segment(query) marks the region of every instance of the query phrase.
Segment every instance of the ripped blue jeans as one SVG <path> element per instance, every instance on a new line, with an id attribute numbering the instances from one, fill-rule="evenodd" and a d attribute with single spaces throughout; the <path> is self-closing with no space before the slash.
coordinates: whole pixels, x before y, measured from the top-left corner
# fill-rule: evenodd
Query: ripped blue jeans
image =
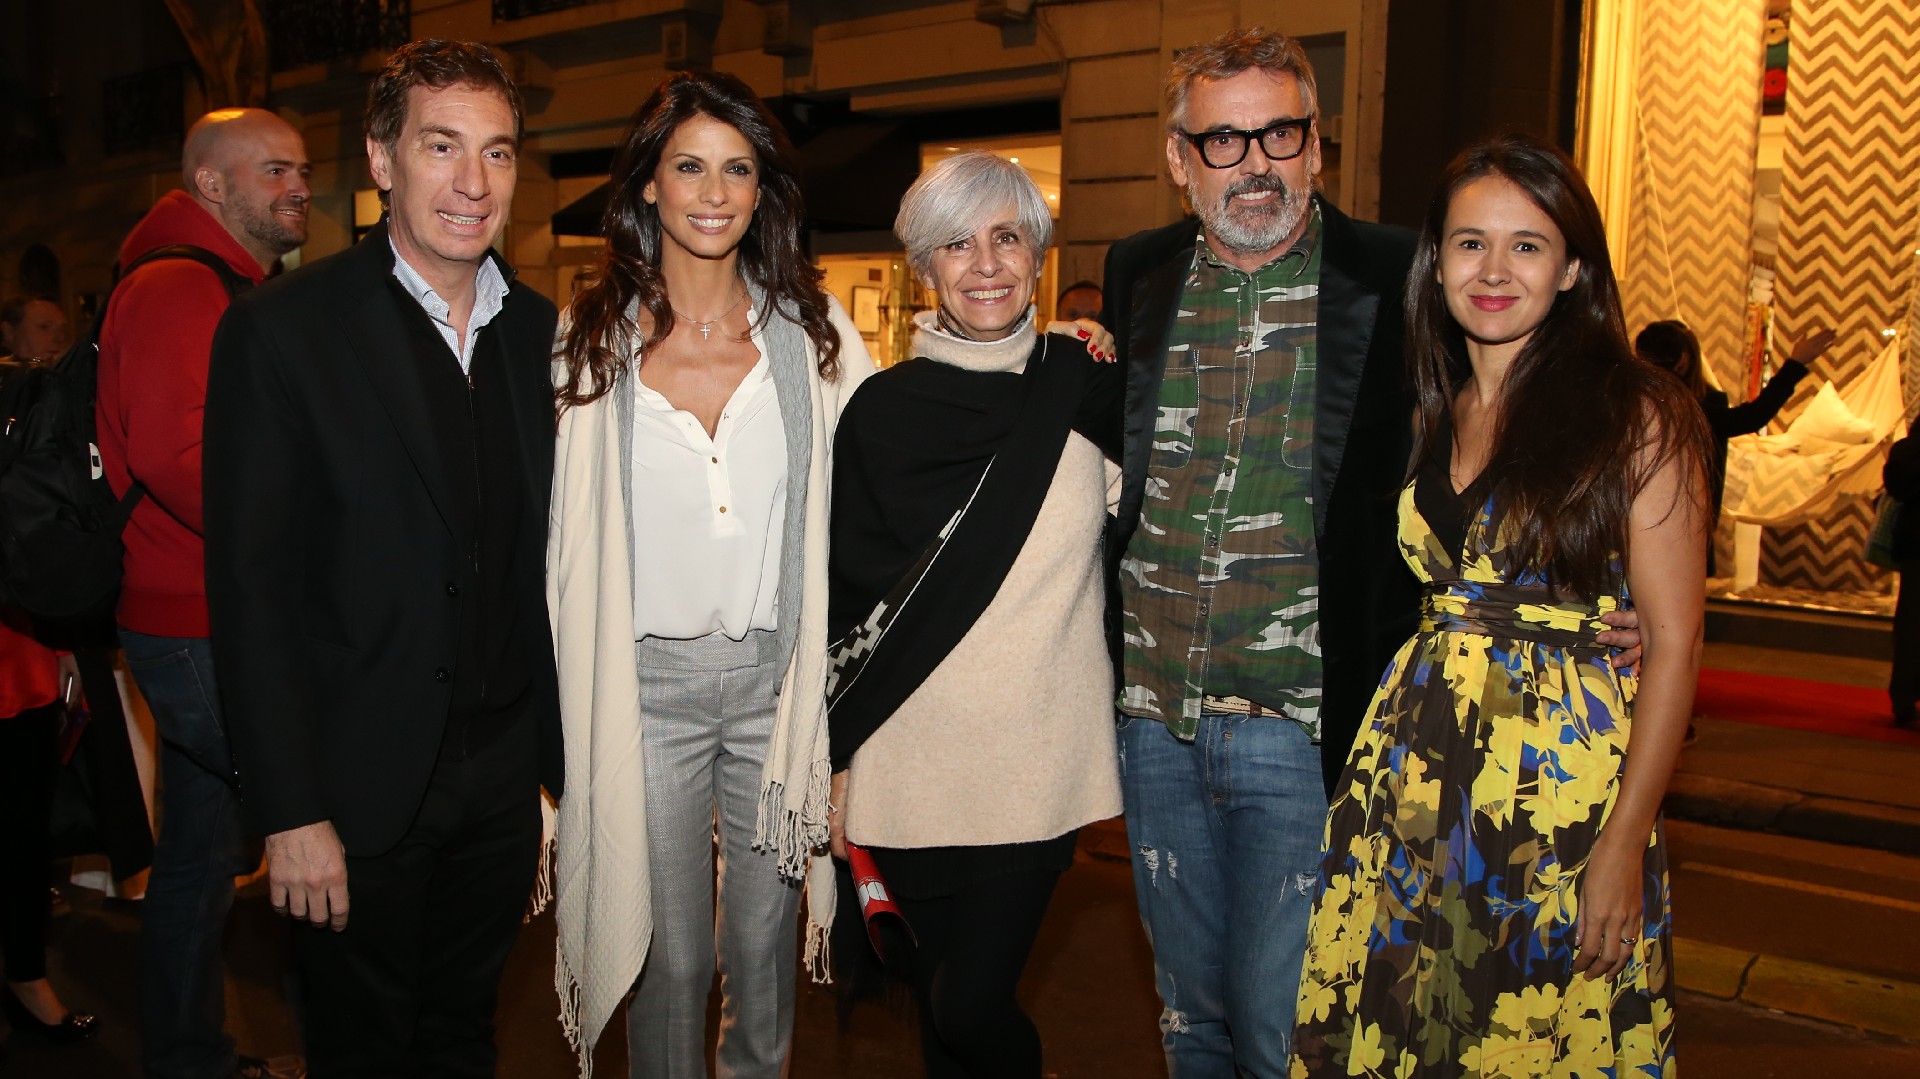
<path id="1" fill-rule="evenodd" d="M 1281 1079 L 1286 1076 L 1297 992 L 1327 810 L 1320 751 L 1300 724 L 1271 717 L 1209 714 L 1202 717 L 1194 743 L 1179 742 L 1158 720 L 1120 717 L 1119 745 L 1126 818 L 1139 911 L 1154 953 L 1164 1050 L 1170 1079 Z"/>

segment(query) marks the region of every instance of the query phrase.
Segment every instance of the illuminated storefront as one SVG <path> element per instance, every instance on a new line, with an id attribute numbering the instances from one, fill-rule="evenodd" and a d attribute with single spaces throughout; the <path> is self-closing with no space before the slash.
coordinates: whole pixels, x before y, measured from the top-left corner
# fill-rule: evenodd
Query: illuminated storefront
<path id="1" fill-rule="evenodd" d="M 1827 325 L 1841 335 L 1765 438 L 1736 440 L 1728 469 L 1728 502 L 1718 538 L 1721 594 L 1847 609 L 1890 609 L 1890 575 L 1861 558 L 1874 513 L 1884 446 L 1900 433 L 1919 358 L 1912 335 L 1920 249 L 1920 8 L 1907 0 L 1592 0 L 1586 5 L 1579 152 L 1607 220 L 1631 331 L 1657 319 L 1681 318 L 1698 334 L 1712 379 L 1736 402 L 1750 397 L 1771 371 L 1768 342 L 1791 342 Z M 1829 378 L 1837 393 L 1816 393 Z"/>

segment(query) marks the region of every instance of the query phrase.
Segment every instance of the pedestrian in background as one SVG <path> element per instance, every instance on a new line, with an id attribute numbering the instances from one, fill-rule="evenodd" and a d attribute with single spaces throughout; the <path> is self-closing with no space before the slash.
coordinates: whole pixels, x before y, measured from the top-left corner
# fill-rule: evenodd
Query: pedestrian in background
<path id="1" fill-rule="evenodd" d="M 128 670 L 153 714 L 159 745 L 159 829 L 142 914 L 141 1010 L 143 1060 L 150 1079 L 214 1079 L 272 1076 L 276 1065 L 237 1052 L 225 1028 L 223 929 L 234 898 L 234 878 L 258 866 L 244 836 L 231 747 L 210 640 L 202 466 L 209 365 L 215 332 L 236 290 L 259 282 L 308 236 L 309 166 L 302 136 L 280 117 L 261 109 L 222 109 L 201 117 L 188 132 L 182 156 L 183 189 L 163 194 L 121 244 L 119 264 L 126 273 L 107 301 L 100 332 L 96 418 L 101 462 L 116 497 L 143 488 L 123 531 L 124 572 L 115 615 Z M 175 256 L 135 262 L 179 244 L 199 249 L 212 264 Z"/>
<path id="2" fill-rule="evenodd" d="M 34 364 L 56 361 L 68 350 L 72 340 L 69 322 L 60 305 L 51 298 L 39 296 L 16 296 L 0 305 L 0 364 Z"/>
<path id="3" fill-rule="evenodd" d="M 1810 373 L 1810 364 L 1830 347 L 1836 336 L 1832 330 L 1818 327 L 1791 347 L 1789 355 L 1753 400 L 1732 406 L 1725 391 L 1707 384 L 1699 340 L 1685 323 L 1675 320 L 1651 322 L 1634 338 L 1634 351 L 1643 359 L 1676 374 L 1699 401 L 1714 440 L 1713 469 L 1711 473 L 1713 518 L 1709 527 L 1717 523 L 1724 487 L 1728 441 L 1733 437 L 1762 431 L 1782 410 L 1801 381 Z"/>
<path id="4" fill-rule="evenodd" d="M 57 655 L 33 639 L 23 617 L 9 609 L 0 609 L 0 963 L 4 964 L 7 992 L 0 1000 L 14 1027 L 60 1043 L 77 1043 L 93 1036 L 96 1016 L 67 1008 L 47 977 L 46 948 L 51 896 L 47 885 L 50 856 L 50 816 L 63 722 L 62 690 L 79 679 L 72 657 Z"/>
<path id="5" fill-rule="evenodd" d="M 1097 320 L 1103 304 L 1102 290 L 1096 282 L 1080 280 L 1062 289 L 1057 298 L 1055 310 L 1056 321 L 1073 322 L 1083 319 Z"/>
<path id="6" fill-rule="evenodd" d="M 1920 583 L 1910 589 L 1908 585 L 1920 581 L 1920 542 L 1920 435 L 1910 434 L 1890 446 L 1883 474 L 1886 495 L 1902 503 L 1894 524 L 1892 551 L 1899 576 L 1893 631 L 1894 652 L 1889 684 L 1889 695 L 1895 726 L 1920 730 L 1920 712 L 1915 703 L 1920 700 Z"/>

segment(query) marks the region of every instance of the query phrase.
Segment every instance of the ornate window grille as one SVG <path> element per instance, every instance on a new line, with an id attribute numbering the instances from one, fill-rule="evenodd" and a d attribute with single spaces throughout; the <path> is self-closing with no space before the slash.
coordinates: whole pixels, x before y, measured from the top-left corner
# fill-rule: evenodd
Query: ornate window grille
<path id="1" fill-rule="evenodd" d="M 496 22 L 518 19 L 581 6 L 591 3 L 601 2 L 601 0 L 493 0 L 493 17 Z"/>
<path id="2" fill-rule="evenodd" d="M 411 38 L 411 0 L 271 0 L 265 11 L 273 69 L 280 70 L 357 54 L 370 50 L 397 48 Z"/>
<path id="3" fill-rule="evenodd" d="M 20 86 L 0 82 L 0 175 L 24 173 L 63 165 L 65 160 L 58 124 L 58 99 L 52 95 L 30 93 Z"/>
<path id="4" fill-rule="evenodd" d="M 178 145 L 184 135 L 186 66 L 182 64 L 171 64 L 105 80 L 102 85 L 102 127 L 103 147 L 108 156 L 167 144 Z"/>

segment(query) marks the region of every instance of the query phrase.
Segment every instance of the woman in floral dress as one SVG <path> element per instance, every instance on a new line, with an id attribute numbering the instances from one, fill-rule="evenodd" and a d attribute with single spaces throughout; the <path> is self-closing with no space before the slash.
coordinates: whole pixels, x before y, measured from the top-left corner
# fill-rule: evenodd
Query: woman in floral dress
<path id="1" fill-rule="evenodd" d="M 1527 136 L 1504 136 L 1471 148 L 1452 164 L 1428 213 L 1408 289 L 1409 359 L 1419 399 L 1414 460 L 1399 506 L 1402 554 L 1427 586 L 1422 625 L 1387 669 L 1329 812 L 1327 844 L 1301 987 L 1293 1076 L 1665 1076 L 1673 1071 L 1670 905 L 1658 810 L 1690 711 L 1702 633 L 1708 431 L 1679 381 L 1635 359 L 1628 343 L 1599 214 L 1579 172 L 1560 152 Z M 1639 612 L 1645 654 L 1640 676 L 1611 667 L 1599 617 L 1630 602 Z"/>

